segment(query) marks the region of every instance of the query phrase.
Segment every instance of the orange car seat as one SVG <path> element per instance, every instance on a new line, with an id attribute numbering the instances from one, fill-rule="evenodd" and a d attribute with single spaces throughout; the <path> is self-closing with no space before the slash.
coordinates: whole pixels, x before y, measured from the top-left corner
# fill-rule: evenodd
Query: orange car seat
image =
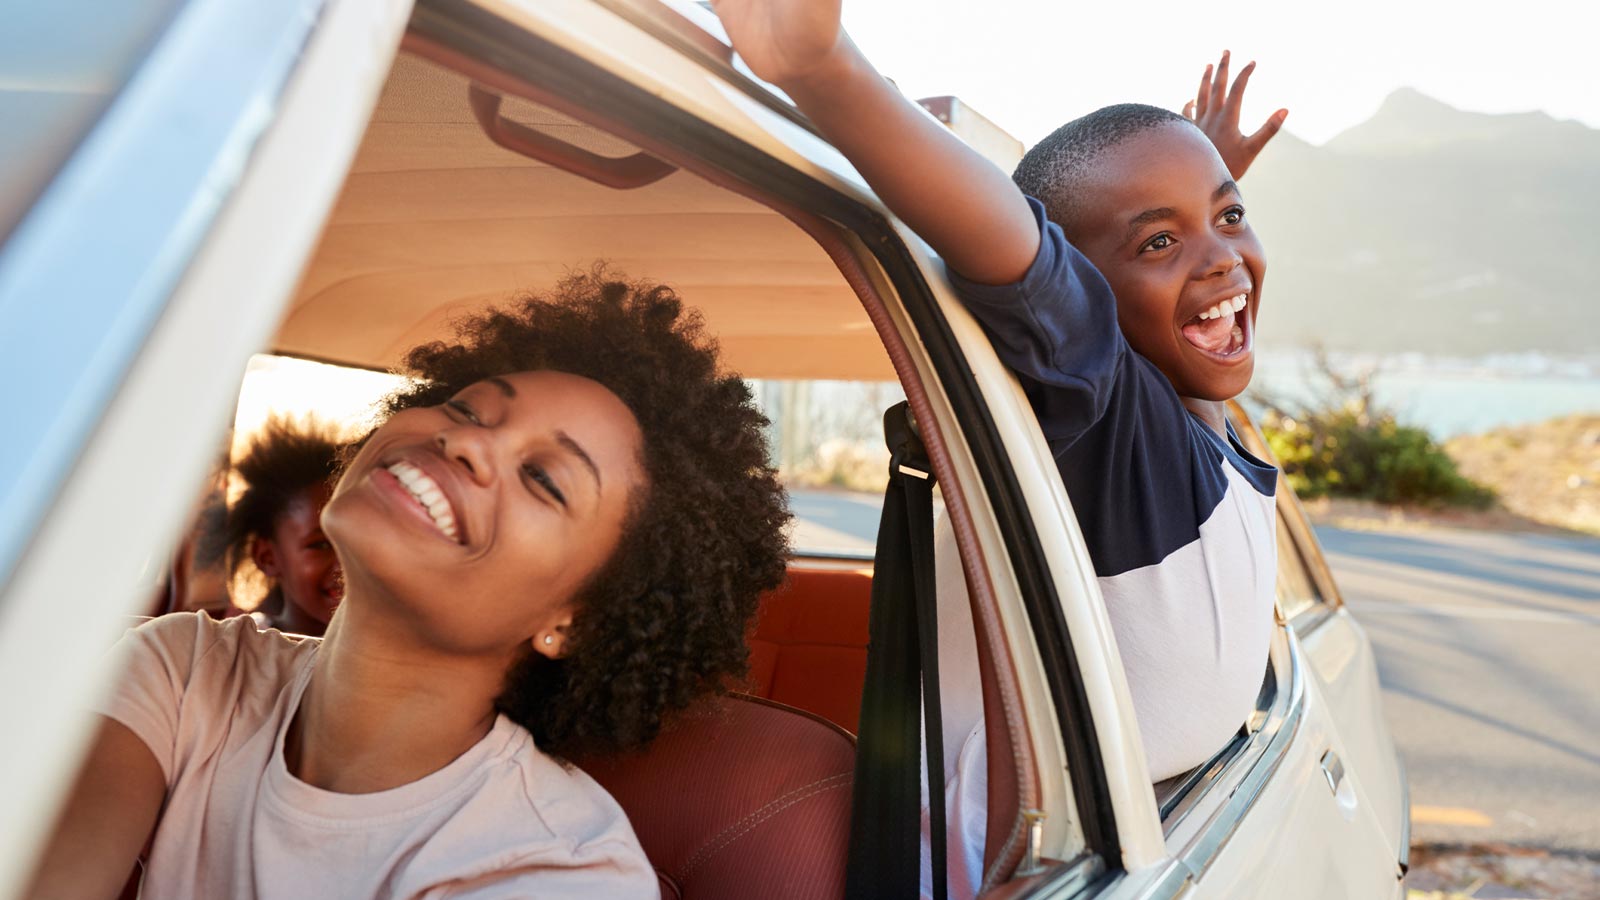
<path id="1" fill-rule="evenodd" d="M 853 734 L 857 731 L 867 652 L 872 573 L 870 568 L 791 567 L 786 583 L 763 598 L 755 629 L 749 641 L 751 647 L 749 692 L 820 716 Z"/>

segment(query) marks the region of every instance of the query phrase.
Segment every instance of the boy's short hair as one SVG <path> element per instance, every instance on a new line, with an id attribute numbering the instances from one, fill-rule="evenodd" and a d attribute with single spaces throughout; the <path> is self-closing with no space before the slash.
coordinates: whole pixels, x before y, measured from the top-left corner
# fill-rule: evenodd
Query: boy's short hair
<path id="1" fill-rule="evenodd" d="M 1188 118 L 1169 110 L 1145 104 L 1123 103 L 1104 107 L 1068 122 L 1040 141 L 1025 154 L 1013 173 L 1013 179 L 1023 192 L 1038 199 L 1044 204 L 1048 218 L 1058 224 L 1071 236 L 1085 177 L 1095 162 L 1107 152 L 1130 138 L 1149 130 L 1175 122 L 1194 126 Z"/>

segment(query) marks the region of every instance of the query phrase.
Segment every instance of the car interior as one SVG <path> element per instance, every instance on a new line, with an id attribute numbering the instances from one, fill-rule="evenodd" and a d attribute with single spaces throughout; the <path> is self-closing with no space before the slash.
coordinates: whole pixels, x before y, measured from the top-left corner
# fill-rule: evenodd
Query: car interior
<path id="1" fill-rule="evenodd" d="M 268 352 L 349 367 L 388 370 L 414 345 L 450 336 L 452 318 L 554 283 L 564 274 L 600 261 L 629 276 L 668 283 L 702 313 L 728 368 L 749 378 L 887 381 L 896 373 L 858 292 L 823 246 L 778 211 L 652 156 L 609 132 L 529 98 L 475 80 L 447 65 L 450 55 L 411 38 L 395 61 L 345 183 Z M 750 682 L 711 709 L 683 718 L 643 752 L 577 761 L 625 807 L 667 897 L 745 897 L 753 884 L 782 885 L 785 896 L 822 898 L 842 895 L 849 838 L 855 742 L 867 656 L 872 563 L 858 558 L 794 557 L 787 582 L 764 598 L 752 633 Z M 1016 818 L 1017 794 L 995 789 L 991 816 L 999 825 Z M 992 740 L 1003 749 L 1013 742 L 1004 734 Z"/>
<path id="2" fill-rule="evenodd" d="M 779 203 L 668 161 L 596 124 L 581 100 L 562 97 L 456 57 L 449 49 L 412 34 L 396 59 L 334 208 L 268 352 L 360 369 L 390 370 L 413 345 L 450 337 L 452 320 L 601 261 L 632 277 L 669 284 L 702 313 L 729 369 L 755 379 L 902 380 L 871 312 L 874 284 Z M 682 719 L 643 752 L 577 761 L 624 806 L 668 898 L 746 897 L 755 885 L 783 885 L 784 896 L 824 898 L 843 895 L 849 840 L 855 748 L 867 662 L 872 563 L 858 558 L 795 556 L 785 584 L 765 597 L 752 634 L 749 682 L 714 708 Z M 1007 880 L 1021 861 L 1025 816 L 1038 783 L 1017 716 L 987 717 L 990 775 L 986 884 Z M 1209 764 L 1157 789 L 1162 818 L 1176 820 L 1194 801 L 1198 787 L 1228 763 L 1259 721 L 1254 719 Z M 985 703 L 992 703 L 1007 676 L 1005 658 L 980 652 Z M 1270 670 L 1262 688 L 1259 720 L 1275 702 L 1276 681 Z M 969 585 L 978 584 L 982 569 L 962 554 Z"/>

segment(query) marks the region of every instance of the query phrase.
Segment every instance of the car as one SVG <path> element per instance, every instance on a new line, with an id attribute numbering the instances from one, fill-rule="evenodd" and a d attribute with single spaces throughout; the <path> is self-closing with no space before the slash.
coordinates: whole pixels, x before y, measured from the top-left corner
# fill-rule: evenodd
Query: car
<path id="1" fill-rule="evenodd" d="M 990 762 L 984 896 L 1056 898 L 1367 898 L 1404 896 L 1409 809 L 1403 768 L 1384 724 L 1371 645 L 1341 598 L 1309 523 L 1286 484 L 1278 485 L 1279 616 L 1257 710 L 1209 763 L 1153 791 L 1117 649 L 1073 509 L 1026 398 L 951 289 L 943 267 L 781 93 L 748 74 L 708 9 L 678 0 L 304 0 L 244 5 L 211 0 L 145 0 L 111 12 L 72 2 L 31 10 L 16 34 L 39 37 L 31 52 L 4 55 L 60 91 L 3 90 L 0 101 L 35 114 L 4 140 L 14 164 L 0 176 L 0 368 L 14 398 L 0 472 L 0 714 L 8 726 L 0 772 L 7 840 L 0 848 L 0 897 L 19 892 L 91 734 L 87 705 L 116 675 L 104 651 L 160 586 L 186 517 L 232 419 L 246 362 L 258 351 L 370 370 L 392 367 L 406 348 L 447 334 L 451 319 L 598 259 L 672 286 L 702 311 L 730 369 L 776 384 L 897 381 L 918 424 L 972 598 Z M 752 643 L 751 697 L 733 714 L 669 733 L 642 757 L 582 761 L 624 803 L 670 897 L 837 896 L 846 878 L 856 737 L 876 728 L 860 715 L 874 567 L 871 557 L 799 543 L 787 585 L 768 598 Z M 1234 424 L 1259 456 L 1268 448 L 1237 406 Z M 864 823 L 858 825 L 912 834 L 916 816 Z"/>

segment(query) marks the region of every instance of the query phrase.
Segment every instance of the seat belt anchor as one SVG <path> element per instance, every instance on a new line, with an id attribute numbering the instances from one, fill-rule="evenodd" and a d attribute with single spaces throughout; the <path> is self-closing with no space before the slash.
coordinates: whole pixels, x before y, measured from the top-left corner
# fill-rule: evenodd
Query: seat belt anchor
<path id="1" fill-rule="evenodd" d="M 891 478 L 901 474 L 932 483 L 935 479 L 920 430 L 908 403 L 903 402 L 890 408 L 885 415 L 885 431 L 888 445 L 892 452 L 889 469 Z"/>

